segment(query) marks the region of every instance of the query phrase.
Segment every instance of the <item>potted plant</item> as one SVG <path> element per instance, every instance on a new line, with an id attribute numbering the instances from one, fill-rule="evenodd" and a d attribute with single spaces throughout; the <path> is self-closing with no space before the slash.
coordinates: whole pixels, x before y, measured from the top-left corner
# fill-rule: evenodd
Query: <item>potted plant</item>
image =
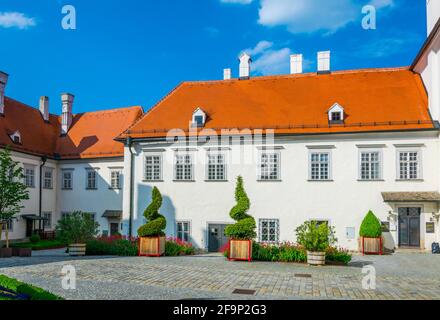
<path id="1" fill-rule="evenodd" d="M 24 177 L 23 172 L 23 168 L 16 162 L 12 160 L 11 154 L 8 148 L 7 148 L 0 152 L 0 188 L 1 192 L 0 203 L 0 258 L 8 257 L 12 257 L 12 250 L 9 246 L 9 228 L 5 227 L 5 233 L 6 243 L 4 249 L 1 244 L 3 228 L 9 224 L 17 213 L 18 214 L 23 207 L 21 203 L 25 200 L 29 199 L 29 193 L 25 184 L 22 182 Z"/>
<path id="2" fill-rule="evenodd" d="M 362 222 L 360 229 L 360 244 L 359 242 L 360 251 L 364 254 L 383 254 L 383 247 L 382 228 L 381 223 L 374 213 L 370 210 Z"/>
<path id="3" fill-rule="evenodd" d="M 152 191 L 152 201 L 144 212 L 144 217 L 149 221 L 138 229 L 139 243 L 139 256 L 152 256 L 159 257 L 163 255 L 165 251 L 165 246 L 166 240 L 164 230 L 166 227 L 166 218 L 158 212 L 162 204 L 162 196 L 158 188 L 154 187 Z"/>
<path id="4" fill-rule="evenodd" d="M 254 218 L 246 213 L 250 208 L 250 201 L 243 187 L 243 180 L 241 176 L 238 176 L 236 186 L 235 197 L 237 204 L 231 209 L 230 214 L 231 218 L 237 221 L 235 224 L 227 226 L 225 229 L 225 234 L 229 239 L 228 260 L 241 260 L 252 261 L 252 241 L 256 236 L 256 223 Z"/>
<path id="5" fill-rule="evenodd" d="M 84 256 L 86 252 L 86 242 L 97 236 L 99 228 L 99 224 L 95 222 L 91 214 L 78 211 L 71 214 L 65 215 L 58 223 L 56 227 L 57 238 L 68 244 L 68 251 L 70 256 Z"/>
<path id="6" fill-rule="evenodd" d="M 325 265 L 326 249 L 336 243 L 335 233 L 333 227 L 329 227 L 327 223 L 318 224 L 316 221 L 308 221 L 303 224 L 296 229 L 297 242 L 304 247 L 307 251 L 307 263 L 310 265 Z"/>

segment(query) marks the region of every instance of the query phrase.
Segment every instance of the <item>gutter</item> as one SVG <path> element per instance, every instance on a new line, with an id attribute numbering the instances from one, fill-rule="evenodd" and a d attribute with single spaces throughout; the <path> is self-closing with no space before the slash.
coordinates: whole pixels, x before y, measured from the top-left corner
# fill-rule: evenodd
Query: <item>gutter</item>
<path id="1" fill-rule="evenodd" d="M 39 171 L 39 217 L 42 218 L 42 190 L 43 172 L 43 168 L 47 161 L 47 159 L 44 155 L 41 159 L 42 163 L 40 164 Z M 39 220 L 39 230 L 42 230 L 42 220 Z"/>
<path id="2" fill-rule="evenodd" d="M 134 166 L 134 155 L 132 149 L 131 150 L 132 144 L 132 139 L 131 137 L 127 137 L 126 144 L 129 150 L 130 154 L 130 176 L 129 197 L 130 204 L 129 209 L 129 238 L 132 238 L 133 218 L 133 186 Z"/>

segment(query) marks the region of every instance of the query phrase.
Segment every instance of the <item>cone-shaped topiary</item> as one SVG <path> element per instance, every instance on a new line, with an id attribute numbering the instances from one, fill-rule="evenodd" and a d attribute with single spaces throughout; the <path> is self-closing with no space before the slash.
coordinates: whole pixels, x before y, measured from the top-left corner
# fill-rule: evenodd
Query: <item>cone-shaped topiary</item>
<path id="1" fill-rule="evenodd" d="M 364 219 L 361 225 L 360 230 L 360 237 L 376 238 L 381 237 L 382 233 L 382 230 L 381 223 L 371 210 L 370 210 Z"/>
<path id="2" fill-rule="evenodd" d="M 233 225 L 226 226 L 225 232 L 226 236 L 236 240 L 251 240 L 256 237 L 256 224 L 255 219 L 251 216 L 246 213 L 250 207 L 250 201 L 244 189 L 243 184 L 243 180 L 240 175 L 237 179 L 237 183 L 236 187 L 235 196 L 237 203 L 231 210 L 230 213 L 231 218 L 238 222 Z"/>
<path id="3" fill-rule="evenodd" d="M 166 227 L 166 221 L 165 217 L 160 214 L 159 210 L 162 204 L 162 197 L 160 191 L 155 186 L 152 191 L 152 201 L 150 205 L 146 209 L 144 212 L 144 215 L 148 222 L 142 226 L 138 230 L 138 235 L 141 237 L 147 237 L 160 236 L 165 235 L 163 231 Z"/>

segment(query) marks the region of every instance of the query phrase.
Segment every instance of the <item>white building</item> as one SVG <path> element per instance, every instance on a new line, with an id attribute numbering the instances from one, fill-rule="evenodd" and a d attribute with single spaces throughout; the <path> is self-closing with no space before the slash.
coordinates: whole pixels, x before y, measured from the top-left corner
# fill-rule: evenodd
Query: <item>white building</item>
<path id="1" fill-rule="evenodd" d="M 439 143 L 440 121 L 440 8 L 437 1 L 428 0 L 428 39 L 410 68 L 377 69 L 331 72 L 331 52 L 325 51 L 318 53 L 317 73 L 303 74 L 302 55 L 291 56 L 291 75 L 264 77 L 251 77 L 251 57 L 245 54 L 240 57 L 239 78 L 233 80 L 230 69 L 225 70 L 223 81 L 187 82 L 180 85 L 143 116 L 141 107 L 76 115 L 72 113 L 73 95 L 62 95 L 63 113 L 61 117 L 49 115 L 47 98 L 41 99 L 39 111 L 8 98 L 2 104 L 7 75 L 0 74 L 0 146 L 11 145 L 16 160 L 24 165 L 31 190 L 31 197 L 12 229 L 12 238 L 19 239 L 26 236 L 26 221 L 52 215 L 50 229 L 62 214 L 80 210 L 94 213 L 103 233 L 121 233 L 135 236 L 137 228 L 145 222 L 143 212 L 151 200 L 151 189 L 157 185 L 163 196 L 162 213 L 168 220 L 166 233 L 192 242 L 196 246 L 216 252 L 225 242 L 224 227 L 234 221 L 228 216 L 234 202 L 235 179 L 243 175 L 246 190 L 252 203 L 250 212 L 258 222 L 258 241 L 267 242 L 295 241 L 295 228 L 307 220 L 324 221 L 335 227 L 340 246 L 356 250 L 360 223 L 370 209 L 383 221 L 387 248 L 406 247 L 429 249 L 433 242 L 439 242 L 440 194 Z M 44 175 L 40 210 L 38 185 L 40 164 Z"/>

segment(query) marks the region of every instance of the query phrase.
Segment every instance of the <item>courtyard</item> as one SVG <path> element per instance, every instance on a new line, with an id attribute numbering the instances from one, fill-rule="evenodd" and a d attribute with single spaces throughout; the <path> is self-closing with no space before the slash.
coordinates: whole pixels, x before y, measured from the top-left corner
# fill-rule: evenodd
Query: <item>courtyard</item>
<path id="1" fill-rule="evenodd" d="M 213 254 L 184 257 L 144 258 L 134 257 L 96 257 L 74 258 L 67 256 L 62 249 L 37 252 L 30 258 L 0 259 L 0 273 L 37 286 L 50 291 L 67 299 L 142 300 L 157 299 L 161 300 L 200 299 L 376 299 L 384 300 L 409 299 L 423 300 L 428 299 L 440 299 L 440 276 L 439 272 L 440 256 L 421 253 L 397 253 L 391 256 L 354 256 L 348 267 L 338 266 L 310 267 L 301 264 L 254 262 L 228 262 L 221 255 Z M 76 290 L 64 290 L 61 285 L 63 276 L 62 270 L 65 265 L 72 265 L 76 271 Z M 376 272 L 376 290 L 363 290 L 362 281 L 365 276 L 362 272 L 364 266 L 373 266 Z M 232 293 L 238 289 L 250 290 L 240 294 Z"/>

